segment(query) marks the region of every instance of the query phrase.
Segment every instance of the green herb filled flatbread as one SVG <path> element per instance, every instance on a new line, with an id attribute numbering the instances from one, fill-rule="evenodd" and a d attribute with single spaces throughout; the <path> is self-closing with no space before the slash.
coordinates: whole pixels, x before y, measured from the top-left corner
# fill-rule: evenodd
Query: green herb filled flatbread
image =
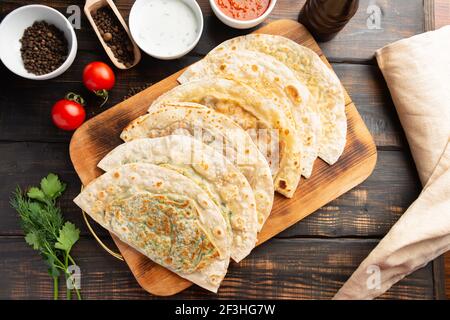
<path id="1" fill-rule="evenodd" d="M 254 193 L 258 218 L 258 230 L 260 230 L 271 211 L 274 195 L 274 186 L 269 165 L 248 134 L 229 118 L 204 106 L 193 103 L 170 103 L 131 122 L 121 133 L 121 138 L 127 142 L 141 138 L 152 138 L 166 136 L 174 134 L 189 135 L 211 147 L 224 156 L 241 171 L 248 181 Z"/>
<path id="2" fill-rule="evenodd" d="M 102 170 L 111 171 L 125 164 L 134 163 L 150 163 L 173 170 L 187 177 L 193 181 L 205 191 L 221 211 L 229 226 L 230 238 L 232 237 L 231 256 L 237 263 L 247 256 L 255 246 L 258 226 L 255 200 L 253 192 L 247 180 L 236 167 L 218 152 L 192 137 L 179 135 L 171 135 L 152 139 L 147 138 L 134 140 L 118 146 L 102 159 L 98 165 Z"/>
<path id="3" fill-rule="evenodd" d="M 121 166 L 104 174 L 89 184 L 73 201 L 102 226 L 112 232 L 120 239 L 157 263 L 204 288 L 216 292 L 227 271 L 230 255 L 230 240 L 226 231 L 227 225 L 219 209 L 203 190 L 188 178 L 172 170 L 149 164 L 138 163 Z"/>

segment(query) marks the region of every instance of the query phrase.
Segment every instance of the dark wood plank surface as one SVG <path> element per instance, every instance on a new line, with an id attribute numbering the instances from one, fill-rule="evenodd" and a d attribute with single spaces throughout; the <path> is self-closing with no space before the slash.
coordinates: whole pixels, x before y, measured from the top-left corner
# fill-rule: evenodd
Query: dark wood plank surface
<path id="1" fill-rule="evenodd" d="M 375 50 L 393 41 L 422 32 L 424 28 L 424 17 L 423 0 L 377 0 L 376 4 L 380 7 L 382 14 L 381 30 L 368 30 L 367 25 L 367 19 L 369 15 L 366 11 L 372 0 L 360 0 L 360 8 L 354 18 L 340 34 L 331 42 L 323 44 L 322 48 L 329 61 L 368 61 L 372 59 Z M 202 38 L 192 54 L 203 55 L 210 51 L 215 46 L 224 40 L 240 34 L 249 32 L 244 30 L 235 30 L 221 23 L 213 14 L 209 5 L 209 0 L 198 0 L 205 18 L 205 26 Z M 274 10 L 267 21 L 284 18 L 296 20 L 299 12 L 306 0 L 282 0 L 277 2 Z M 77 31 L 79 43 L 79 49 L 84 52 L 94 49 L 97 53 L 102 49 L 88 23 L 86 18 L 82 20 L 82 29 Z M 69 4 L 84 6 L 84 0 L 46 0 L 41 2 L 64 12 Z M 27 0 L 2 0 L 2 12 L 7 12 L 21 5 L 31 3 Z M 126 20 L 133 1 L 127 0 L 115 0 L 116 5 Z"/>
<path id="2" fill-rule="evenodd" d="M 240 266 L 233 266 L 217 298 L 262 298 L 326 299 L 331 297 L 418 195 L 420 186 L 413 162 L 385 82 L 373 59 L 375 50 L 393 41 L 422 32 L 424 28 L 424 9 L 422 0 L 376 1 L 382 11 L 382 30 L 369 30 L 365 24 L 368 17 L 366 10 L 371 1 L 363 0 L 356 16 L 334 40 L 321 46 L 352 98 L 375 139 L 379 152 L 379 160 L 374 173 L 365 183 L 339 198 L 262 246 Z M 76 30 L 80 50 L 72 67 L 59 78 L 41 83 L 18 78 L 0 64 L 0 72 L 4 82 L 0 93 L 0 171 L 3 181 L 0 185 L 0 269 L 4 274 L 0 279 L 0 299 L 21 298 L 44 299 L 51 298 L 51 285 L 40 257 L 24 243 L 15 213 L 8 206 L 9 195 L 16 185 L 36 184 L 42 176 L 50 172 L 58 173 L 67 182 L 69 187 L 61 202 L 65 216 L 81 227 L 83 236 L 74 253 L 82 268 L 82 285 L 85 298 L 105 299 L 114 298 L 150 299 L 154 298 L 140 289 L 125 264 L 110 256 L 98 246 L 85 227 L 78 210 L 71 201 L 81 187 L 68 157 L 68 144 L 71 134 L 57 130 L 50 122 L 49 115 L 52 103 L 63 96 L 69 90 L 88 96 L 80 81 L 83 66 L 93 60 L 108 60 L 86 20 L 83 15 L 81 30 Z M 244 33 L 224 26 L 212 14 L 207 0 L 199 0 L 205 19 L 205 29 L 200 43 L 190 55 L 174 61 L 159 61 L 146 56 L 136 68 L 125 72 L 117 70 L 117 84 L 105 109 L 120 101 L 132 87 L 155 82 L 197 60 L 222 40 Z M 441 263 L 431 263 L 392 288 L 383 298 L 424 299 L 442 298 L 435 283 Z M 269 19 L 289 18 L 296 19 L 304 0 L 280 0 Z M 0 19 L 17 7 L 31 2 L 23 0 L 6 0 L 0 2 Z M 216 298 L 197 287 L 192 287 L 175 298 Z M 41 3 L 49 5 L 64 13 L 67 6 L 73 4 L 84 5 L 84 1 L 42 0 Z M 87 110 L 90 117 L 101 112 L 96 100 L 90 97 Z M 116 0 L 118 7 L 127 18 L 132 0 Z M 107 233 L 100 228 L 95 229 L 112 246 Z"/>
<path id="3" fill-rule="evenodd" d="M 194 286 L 171 298 L 182 299 L 258 298 L 265 299 L 281 298 L 300 299 L 330 299 L 350 274 L 376 244 L 377 240 L 363 239 L 275 239 L 256 248 L 250 257 L 238 265 L 233 263 L 226 278 L 217 295 L 199 289 Z M 97 246 L 93 246 L 90 240 L 83 237 L 73 252 L 82 270 L 81 285 L 85 299 L 150 299 L 154 298 L 139 287 L 125 264 L 106 254 Z M 17 299 L 30 298 L 47 299 L 52 297 L 52 288 L 45 268 L 40 259 L 23 241 L 20 237 L 4 237 L 0 243 L 0 267 L 3 273 L 0 279 L 0 299 L 10 298 Z M 429 265 L 402 281 L 381 298 L 424 299 L 433 299 L 432 269 Z"/>
<path id="4" fill-rule="evenodd" d="M 354 236 L 379 238 L 385 234 L 419 193 L 419 182 L 410 157 L 406 152 L 388 151 L 379 151 L 377 166 L 373 174 L 362 184 L 319 210 L 314 214 L 282 233 L 280 237 L 297 237 L 314 236 L 335 237 Z M 74 221 L 82 228 L 83 234 L 88 234 L 81 217 L 79 209 L 71 201 L 78 193 L 81 187 L 70 163 L 66 144 L 60 143 L 52 143 L 48 144 L 32 142 L 21 143 L 0 143 L 0 154 L 5 155 L 0 158 L 0 174 L 3 178 L 3 182 L 0 186 L 0 209 L 2 222 L 0 226 L 0 235 L 19 235 L 21 232 L 15 211 L 9 207 L 8 196 L 15 185 L 37 184 L 44 173 L 53 171 L 58 173 L 64 181 L 68 182 L 68 189 L 62 197 L 61 205 L 67 218 Z M 108 235 L 106 231 L 99 229 L 100 235 Z M 19 162 L 17 158 L 19 154 L 21 158 Z"/>

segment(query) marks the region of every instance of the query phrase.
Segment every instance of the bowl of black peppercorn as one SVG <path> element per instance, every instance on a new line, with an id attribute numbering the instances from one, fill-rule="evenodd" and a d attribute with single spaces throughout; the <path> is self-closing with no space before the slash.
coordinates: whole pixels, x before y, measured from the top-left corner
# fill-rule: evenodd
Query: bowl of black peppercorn
<path id="1" fill-rule="evenodd" d="M 28 5 L 17 8 L 6 16 L 0 24 L 0 59 L 9 70 L 22 77 L 34 80 L 44 80 L 54 78 L 65 72 L 71 65 L 75 58 L 77 50 L 77 40 L 73 27 L 63 14 L 50 7 L 42 5 Z"/>

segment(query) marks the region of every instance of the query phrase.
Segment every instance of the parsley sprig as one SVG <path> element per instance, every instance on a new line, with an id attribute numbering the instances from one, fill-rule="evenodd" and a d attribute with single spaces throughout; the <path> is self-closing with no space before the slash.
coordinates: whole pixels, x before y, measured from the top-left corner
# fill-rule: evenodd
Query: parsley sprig
<path id="1" fill-rule="evenodd" d="M 67 280 L 70 276 L 69 267 L 69 262 L 74 265 L 76 264 L 70 253 L 73 246 L 78 240 L 80 232 L 72 222 L 65 222 L 60 209 L 56 203 L 57 198 L 61 196 L 66 189 L 66 185 L 60 181 L 57 175 L 50 173 L 48 176 L 42 179 L 39 187 L 30 187 L 26 193 L 19 186 L 15 191 L 10 201 L 11 205 L 18 213 L 21 220 L 21 225 L 25 235 L 25 240 L 33 249 L 38 251 L 48 265 L 48 273 L 53 279 L 53 295 L 55 300 L 58 299 L 58 280 L 62 272 Z M 81 299 L 80 290 L 73 285 L 78 299 Z M 66 295 L 67 299 L 71 299 L 71 291 L 68 287 Z"/>

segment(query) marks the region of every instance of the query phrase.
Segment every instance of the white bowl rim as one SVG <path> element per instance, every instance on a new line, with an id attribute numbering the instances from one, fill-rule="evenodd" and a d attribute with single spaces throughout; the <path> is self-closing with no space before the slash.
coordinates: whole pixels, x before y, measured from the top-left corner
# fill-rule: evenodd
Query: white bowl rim
<path id="1" fill-rule="evenodd" d="M 129 14 L 129 26 L 130 32 L 135 42 L 144 52 L 153 57 L 158 59 L 165 60 L 170 60 L 179 58 L 185 55 L 191 51 L 198 43 L 202 35 L 204 26 L 204 22 L 203 13 L 200 6 L 196 0 L 190 2 L 194 6 L 189 5 L 189 7 L 197 12 L 199 18 L 197 19 L 200 24 L 199 31 L 196 38 L 189 47 L 185 50 L 175 54 L 168 56 L 164 56 L 152 53 L 143 49 L 139 44 L 139 43 L 133 35 L 133 30 L 136 31 L 131 25 L 135 26 L 131 22 L 133 15 L 133 10 L 136 4 L 140 0 L 136 0 L 133 4 Z M 179 0 L 185 2 L 183 0 Z"/>
<path id="2" fill-rule="evenodd" d="M 268 7 L 264 13 L 260 16 L 256 18 L 249 20 L 241 20 L 230 17 L 223 12 L 217 5 L 215 0 L 209 0 L 210 4 L 213 8 L 214 13 L 220 16 L 220 18 L 224 19 L 232 23 L 243 26 L 248 25 L 257 24 L 261 22 L 266 19 L 268 15 L 272 12 L 277 2 L 277 0 L 269 0 L 270 2 L 269 6 Z"/>
<path id="3" fill-rule="evenodd" d="M 20 74 L 16 73 L 16 71 L 11 69 L 3 60 L 0 55 L 0 59 L 6 68 L 15 74 L 24 78 L 35 80 L 44 80 L 53 78 L 59 75 L 64 68 L 68 68 L 74 61 L 77 50 L 77 40 L 75 32 L 73 28 L 67 18 L 61 13 L 57 10 L 51 7 L 45 5 L 37 4 L 32 4 L 26 5 L 16 8 L 5 16 L 0 24 L 0 30 L 5 21 L 8 22 L 8 19 L 13 19 L 14 15 L 21 11 L 28 9 L 39 7 L 47 10 L 51 12 L 55 13 L 64 19 L 69 27 L 69 30 L 72 36 L 71 50 L 63 63 L 56 69 L 49 73 L 41 75 L 36 75 L 29 73 L 24 74 Z"/>

